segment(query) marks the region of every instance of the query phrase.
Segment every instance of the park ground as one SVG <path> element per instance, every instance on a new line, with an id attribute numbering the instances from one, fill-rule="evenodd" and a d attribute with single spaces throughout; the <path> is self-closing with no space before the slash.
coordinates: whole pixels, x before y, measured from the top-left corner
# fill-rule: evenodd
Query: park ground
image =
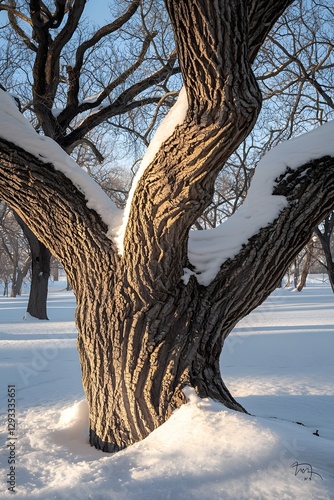
<path id="1" fill-rule="evenodd" d="M 15 482 L 16 499 L 68 499 L 163 500 L 167 499 L 282 500 L 334 499 L 334 295 L 322 276 L 312 276 L 301 294 L 289 288 L 277 289 L 266 302 L 237 325 L 225 344 L 221 360 L 223 378 L 234 396 L 248 411 L 250 415 L 237 414 L 210 400 L 200 400 L 190 388 L 186 389 L 189 403 L 175 412 L 169 420 L 146 439 L 114 455 L 106 455 L 90 447 L 88 443 L 88 414 L 81 383 L 80 367 L 76 347 L 76 330 L 74 322 L 75 299 L 72 293 L 64 291 L 62 282 L 51 286 L 48 303 L 50 321 L 23 320 L 28 295 L 15 298 L 1 297 L 0 302 L 0 387 L 1 416 L 0 498 L 11 498 L 9 478 Z M 15 431 L 9 428 L 8 387 L 15 400 Z M 14 458 L 15 465 L 7 463 Z"/>

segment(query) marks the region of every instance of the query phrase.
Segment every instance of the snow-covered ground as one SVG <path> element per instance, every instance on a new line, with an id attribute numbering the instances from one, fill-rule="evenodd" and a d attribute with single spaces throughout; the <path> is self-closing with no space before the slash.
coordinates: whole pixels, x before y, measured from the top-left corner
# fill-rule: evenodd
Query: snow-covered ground
<path id="1" fill-rule="evenodd" d="M 228 410 L 214 402 L 200 400 L 190 391 L 190 403 L 175 412 L 169 421 L 143 441 L 115 455 L 106 455 L 91 448 L 87 441 L 87 410 L 81 385 L 79 364 L 75 344 L 76 332 L 73 320 L 75 303 L 72 292 L 54 291 L 49 296 L 49 322 L 23 321 L 27 298 L 0 298 L 0 343 L 1 417 L 0 498 L 11 497 L 6 480 L 11 468 L 7 458 L 15 453 L 15 498 L 44 499 L 113 499 L 117 500 L 146 499 L 234 499 L 256 500 L 267 499 L 334 499 L 334 297 L 328 285 L 313 280 L 301 294 L 285 289 L 278 290 L 258 309 L 240 323 L 226 343 L 222 357 L 222 372 L 231 391 L 252 415 L 242 415 Z M 16 385 L 16 426 L 14 438 L 9 436 L 7 416 L 7 385 Z"/>

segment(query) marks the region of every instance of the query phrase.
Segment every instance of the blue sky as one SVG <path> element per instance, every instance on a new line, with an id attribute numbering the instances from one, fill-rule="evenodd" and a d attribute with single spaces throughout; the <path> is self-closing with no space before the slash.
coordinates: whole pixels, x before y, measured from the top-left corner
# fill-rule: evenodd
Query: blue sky
<path id="1" fill-rule="evenodd" d="M 111 18 L 109 8 L 110 2 L 105 0 L 97 2 L 93 0 L 89 0 L 86 4 L 84 12 L 86 16 L 91 18 L 94 22 L 102 25 L 106 20 L 110 22 Z"/>

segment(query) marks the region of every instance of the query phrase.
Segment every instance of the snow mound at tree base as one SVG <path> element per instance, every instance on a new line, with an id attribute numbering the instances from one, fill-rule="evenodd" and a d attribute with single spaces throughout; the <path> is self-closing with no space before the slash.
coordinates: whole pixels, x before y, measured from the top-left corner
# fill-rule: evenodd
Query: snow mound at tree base
<path id="1" fill-rule="evenodd" d="M 137 499 L 240 499 L 330 499 L 330 473 L 328 460 L 332 453 L 333 442 L 313 435 L 310 429 L 292 422 L 259 418 L 230 411 L 219 404 L 208 400 L 202 400 L 192 393 L 189 403 L 176 411 L 168 421 L 144 440 L 115 455 L 106 455 L 90 447 L 88 443 L 88 411 L 85 401 L 77 402 L 65 409 L 28 410 L 21 418 L 20 429 L 21 448 L 19 466 L 18 498 L 43 499 Z M 313 475 L 304 470 L 292 465 L 296 463 L 309 463 L 313 468 Z"/>

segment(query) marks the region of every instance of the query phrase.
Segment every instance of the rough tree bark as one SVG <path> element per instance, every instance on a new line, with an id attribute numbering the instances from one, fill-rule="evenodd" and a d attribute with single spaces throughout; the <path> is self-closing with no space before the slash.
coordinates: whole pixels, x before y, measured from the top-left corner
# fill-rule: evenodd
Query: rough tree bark
<path id="1" fill-rule="evenodd" d="M 78 348 L 82 370 L 82 379 L 90 410 L 90 443 L 106 452 L 117 451 L 143 438 L 168 418 L 185 400 L 184 385 L 193 386 L 201 397 L 209 396 L 236 410 L 245 411 L 232 397 L 220 376 L 219 359 L 224 340 L 238 321 L 263 301 L 280 282 L 285 269 L 310 237 L 312 229 L 334 206 L 334 158 L 324 156 L 293 171 L 289 169 L 279 178 L 273 194 L 287 197 L 288 205 L 273 223 L 262 229 L 248 241 L 237 255 L 223 264 L 217 276 L 208 287 L 201 286 L 193 275 L 186 285 L 181 279 L 184 267 L 189 267 L 187 252 L 188 232 L 200 213 L 210 203 L 215 177 L 226 159 L 247 135 L 253 126 L 261 106 L 261 96 L 251 69 L 251 63 L 270 28 L 291 1 L 239 0 L 209 2 L 202 0 L 167 0 L 166 4 L 174 27 L 189 105 L 186 119 L 165 142 L 140 179 L 134 194 L 125 235 L 123 257 L 118 254 L 114 244 L 106 236 L 107 229 L 97 213 L 87 207 L 83 194 L 63 174 L 7 141 L 0 139 L 0 193 L 3 199 L 16 210 L 32 230 L 63 264 L 77 299 Z"/>

